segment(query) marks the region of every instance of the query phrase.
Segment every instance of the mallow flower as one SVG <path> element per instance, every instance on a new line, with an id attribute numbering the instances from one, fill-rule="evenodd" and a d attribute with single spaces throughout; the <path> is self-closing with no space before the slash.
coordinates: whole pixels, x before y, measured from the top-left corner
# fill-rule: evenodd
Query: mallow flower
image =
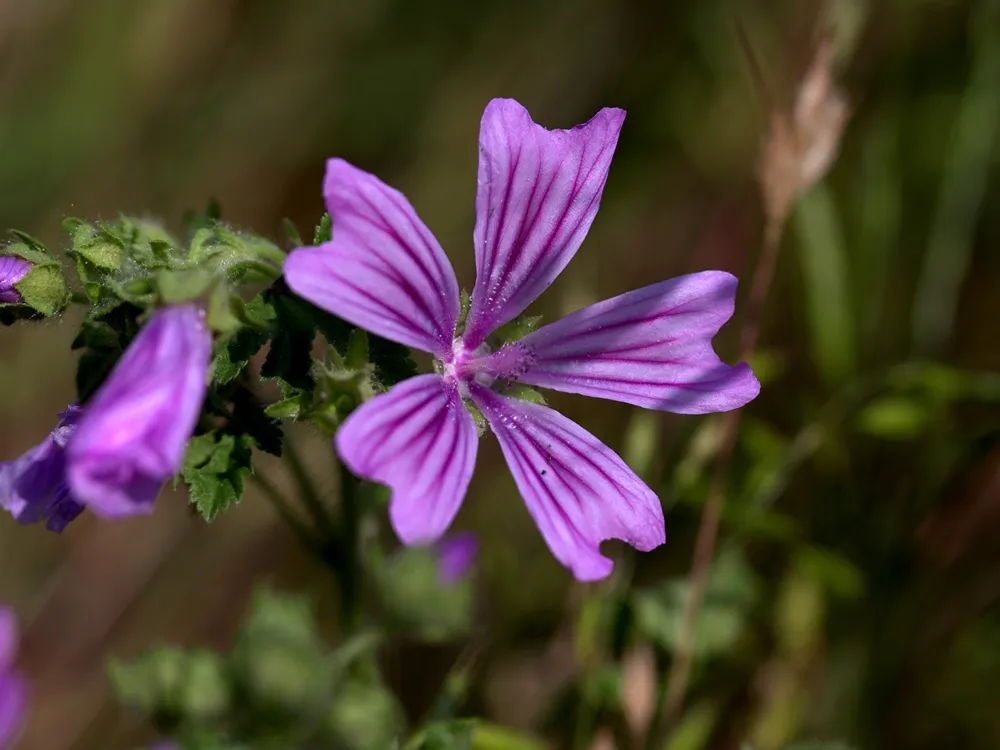
<path id="1" fill-rule="evenodd" d="M 59 414 L 60 422 L 45 440 L 13 461 L 0 463 L 0 506 L 9 512 L 23 525 L 45 520 L 48 529 L 59 533 L 82 512 L 84 506 L 73 497 L 66 480 L 66 446 L 76 427 L 81 411 L 79 407 L 72 405 Z"/>
<path id="2" fill-rule="evenodd" d="M 103 517 L 117 517 L 148 513 L 165 482 L 180 470 L 188 441 L 194 431 L 206 393 L 212 341 L 202 310 L 196 304 L 182 304 L 157 308 L 138 333 L 101 386 L 88 401 L 66 448 L 66 470 L 72 497 Z"/>
<path id="3" fill-rule="evenodd" d="M 27 707 L 27 684 L 21 675 L 14 670 L 19 638 L 17 622 L 12 612 L 7 608 L 0 606 L 0 750 L 11 747 L 21 728 Z"/>
<path id="4" fill-rule="evenodd" d="M 23 298 L 14 285 L 21 281 L 32 268 L 32 263 L 15 255 L 0 256 L 0 303 L 14 304 L 23 302 Z"/>
<path id="5" fill-rule="evenodd" d="M 729 367 L 715 354 L 710 341 L 733 313 L 736 279 L 726 272 L 707 271 L 657 283 L 590 306 L 512 342 L 495 346 L 489 335 L 521 314 L 553 281 L 577 251 L 595 217 L 625 114 L 621 109 L 604 108 L 588 122 L 570 130 L 545 130 L 514 100 L 496 99 L 487 106 L 481 122 L 474 242 L 477 275 L 463 327 L 458 283 L 442 248 L 401 193 L 341 159 L 329 160 L 323 190 L 334 228 L 331 242 L 293 251 L 284 264 L 290 289 L 323 309 L 376 334 L 435 356 L 437 372 L 411 378 L 366 402 L 345 420 L 336 437 L 337 452 L 355 474 L 391 487 L 390 520 L 403 543 L 429 543 L 439 538 L 455 517 L 471 479 L 477 452 L 477 425 L 468 403 L 482 414 L 497 439 L 529 511 L 555 557 L 581 581 L 604 578 L 614 566 L 598 549 L 603 539 L 616 538 L 645 551 L 664 542 L 664 517 L 657 497 L 614 452 L 580 426 L 548 407 L 505 394 L 516 383 L 625 402 L 647 408 L 692 414 L 723 411 L 743 406 L 759 393 L 759 384 L 747 364 Z"/>

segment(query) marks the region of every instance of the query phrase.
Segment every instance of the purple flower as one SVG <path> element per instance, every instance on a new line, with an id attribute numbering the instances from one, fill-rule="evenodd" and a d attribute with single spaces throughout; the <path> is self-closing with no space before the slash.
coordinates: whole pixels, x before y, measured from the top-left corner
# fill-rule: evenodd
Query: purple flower
<path id="1" fill-rule="evenodd" d="M 23 298 L 14 285 L 21 281 L 32 268 L 32 264 L 28 261 L 16 256 L 0 256 L 0 303 L 14 304 L 23 302 Z"/>
<path id="2" fill-rule="evenodd" d="M 415 377 L 368 401 L 345 421 L 336 438 L 338 451 L 352 472 L 392 487 L 390 518 L 403 543 L 429 543 L 439 538 L 452 521 L 469 486 L 477 451 L 477 425 L 465 402 L 475 404 L 496 436 L 526 503 L 555 557 L 583 581 L 608 576 L 613 563 L 599 552 L 600 541 L 615 537 L 646 551 L 664 542 L 664 519 L 658 498 L 615 453 L 582 428 L 550 408 L 502 395 L 512 381 L 682 413 L 704 413 L 738 408 L 757 396 L 759 385 L 748 365 L 726 366 L 712 350 L 711 339 L 732 314 L 737 280 L 728 273 L 708 271 L 654 284 L 586 308 L 509 344 L 493 347 L 487 338 L 501 325 L 514 319 L 551 284 L 575 253 L 595 218 L 625 112 L 605 108 L 588 122 L 571 130 L 545 130 L 516 101 L 499 99 L 489 103 L 482 118 L 474 239 L 477 277 L 463 331 L 455 337 L 460 311 L 458 283 L 443 250 L 403 196 L 374 177 L 337 158 L 328 163 L 324 192 L 335 230 L 332 242 L 292 252 L 284 271 L 291 289 L 318 306 L 379 335 L 435 355 L 438 373 Z"/>
<path id="3" fill-rule="evenodd" d="M 463 578 L 475 563 L 479 547 L 477 537 L 472 532 L 460 532 L 444 538 L 434 547 L 434 553 L 437 561 L 439 578 L 442 583 L 446 585 L 454 584 Z"/>
<path id="4" fill-rule="evenodd" d="M 18 644 L 18 628 L 13 613 L 0 605 L 0 749 L 9 747 L 20 730 L 27 707 L 27 685 L 24 679 L 13 670 Z"/>
<path id="5" fill-rule="evenodd" d="M 80 408 L 72 405 L 60 414 L 61 421 L 45 440 L 12 462 L 0 463 L 0 506 L 9 512 L 23 525 L 46 520 L 47 529 L 59 533 L 82 512 L 83 506 L 73 498 L 66 481 L 66 461 L 65 448 L 79 418 Z"/>
<path id="6" fill-rule="evenodd" d="M 211 335 L 205 325 L 202 311 L 194 304 L 161 307 L 150 317 L 105 381 L 89 401 L 66 449 L 69 486 L 75 498 L 103 517 L 119 517 L 151 512 L 154 500 L 165 482 L 179 471 L 205 397 L 212 344 Z"/>

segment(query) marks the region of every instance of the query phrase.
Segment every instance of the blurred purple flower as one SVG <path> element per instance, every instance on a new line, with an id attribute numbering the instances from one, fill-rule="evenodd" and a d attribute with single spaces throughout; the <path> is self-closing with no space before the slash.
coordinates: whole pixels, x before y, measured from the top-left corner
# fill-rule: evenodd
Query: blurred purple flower
<path id="1" fill-rule="evenodd" d="M 12 612 L 7 608 L 0 606 L 0 750 L 10 747 L 22 725 L 27 706 L 27 685 L 22 676 L 13 670 L 19 639 L 17 622 Z"/>
<path id="2" fill-rule="evenodd" d="M 0 303 L 14 304 L 23 302 L 23 298 L 14 285 L 22 280 L 32 268 L 32 264 L 28 261 L 16 256 L 0 256 Z"/>
<path id="3" fill-rule="evenodd" d="M 446 537 L 439 541 L 433 550 L 437 560 L 439 577 L 442 583 L 448 585 L 456 583 L 463 578 L 474 565 L 478 554 L 479 546 L 477 538 L 472 532 L 461 532 Z"/>
<path id="4" fill-rule="evenodd" d="M 439 538 L 453 520 L 471 480 L 477 449 L 476 422 L 464 402 L 473 401 L 495 434 L 527 505 L 555 557 L 583 581 L 607 577 L 614 564 L 599 551 L 601 540 L 619 538 L 644 551 L 664 542 L 664 518 L 658 498 L 614 452 L 578 425 L 549 408 L 499 393 L 514 381 L 680 413 L 718 412 L 741 407 L 759 394 L 759 384 L 747 364 L 730 367 L 719 360 L 710 341 L 733 312 L 737 280 L 726 272 L 708 271 L 661 282 L 582 309 L 513 343 L 492 350 L 486 340 L 498 327 L 516 318 L 548 287 L 576 253 L 596 215 L 625 112 L 606 108 L 586 123 L 570 130 L 545 130 L 514 100 L 495 99 L 487 106 L 481 124 L 474 238 L 477 277 L 463 331 L 455 337 L 461 302 L 455 274 L 439 244 L 400 192 L 340 159 L 328 161 L 324 192 L 335 230 L 332 242 L 292 252 L 285 265 L 286 281 L 295 292 L 324 309 L 378 335 L 435 355 L 438 374 L 417 376 L 366 402 L 345 421 L 335 440 L 343 460 L 356 474 L 392 487 L 391 520 L 403 543 L 429 543 Z"/>
<path id="5" fill-rule="evenodd" d="M 84 506 L 74 500 L 66 481 L 66 445 L 76 426 L 81 410 L 76 406 L 70 406 L 60 414 L 60 422 L 45 440 L 12 462 L 0 463 L 0 506 L 9 512 L 23 525 L 46 520 L 47 529 L 59 533 L 82 512 Z"/>
<path id="6" fill-rule="evenodd" d="M 118 517 L 151 512 L 153 502 L 166 481 L 180 470 L 187 444 L 193 432 L 205 397 L 212 342 L 200 308 L 192 304 L 160 307 L 140 331 L 103 384 L 88 402 L 66 450 L 68 483 L 75 498 L 101 516 Z"/>

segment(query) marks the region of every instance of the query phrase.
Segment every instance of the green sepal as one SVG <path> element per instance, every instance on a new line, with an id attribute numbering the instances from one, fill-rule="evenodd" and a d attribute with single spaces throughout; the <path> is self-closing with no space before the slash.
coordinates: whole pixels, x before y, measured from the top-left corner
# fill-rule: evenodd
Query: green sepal
<path id="1" fill-rule="evenodd" d="M 494 331 L 490 338 L 497 342 L 510 343 L 520 339 L 537 329 L 540 325 L 543 318 L 541 315 L 534 316 L 522 314 Z"/>
<path id="2" fill-rule="evenodd" d="M 63 312 L 70 299 L 69 290 L 59 261 L 50 254 L 42 243 L 25 233 L 15 230 L 11 233 L 20 241 L 11 243 L 0 250 L 0 255 L 15 256 L 32 263 L 32 267 L 22 279 L 13 285 L 20 294 L 24 302 L 0 306 L 6 308 L 25 305 L 34 312 L 47 317 Z"/>
<path id="3" fill-rule="evenodd" d="M 546 405 L 547 402 L 542 393 L 532 387 L 517 383 L 513 383 L 506 387 L 501 386 L 501 391 L 504 396 L 518 399 L 540 405 Z"/>

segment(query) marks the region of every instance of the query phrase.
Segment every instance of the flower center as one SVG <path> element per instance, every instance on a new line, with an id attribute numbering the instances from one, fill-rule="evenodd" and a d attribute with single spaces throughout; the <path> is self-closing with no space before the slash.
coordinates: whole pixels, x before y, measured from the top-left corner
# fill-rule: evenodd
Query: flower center
<path id="1" fill-rule="evenodd" d="M 452 353 L 450 359 L 437 363 L 437 370 L 446 377 L 456 379 L 461 387 L 472 380 L 490 387 L 498 378 L 508 382 L 515 381 L 534 364 L 534 356 L 528 348 L 518 342 L 506 344 L 494 352 L 485 343 L 474 349 L 468 349 L 461 338 L 456 338 L 453 343 Z"/>

